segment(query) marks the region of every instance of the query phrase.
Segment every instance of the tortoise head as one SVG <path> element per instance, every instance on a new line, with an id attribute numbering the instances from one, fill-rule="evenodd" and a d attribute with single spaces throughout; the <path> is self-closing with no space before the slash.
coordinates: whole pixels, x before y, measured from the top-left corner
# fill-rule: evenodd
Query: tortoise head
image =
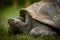
<path id="1" fill-rule="evenodd" d="M 28 12 L 25 8 L 21 8 L 23 9 L 20 9 L 20 15 L 21 17 L 25 17 L 28 13 Z"/>

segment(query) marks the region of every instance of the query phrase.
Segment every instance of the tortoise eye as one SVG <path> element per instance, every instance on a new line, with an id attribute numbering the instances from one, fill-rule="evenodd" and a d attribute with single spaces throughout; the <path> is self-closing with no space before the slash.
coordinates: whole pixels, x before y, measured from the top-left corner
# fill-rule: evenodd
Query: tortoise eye
<path id="1" fill-rule="evenodd" d="M 25 17 L 25 14 L 21 13 L 20 15 L 21 17 Z"/>

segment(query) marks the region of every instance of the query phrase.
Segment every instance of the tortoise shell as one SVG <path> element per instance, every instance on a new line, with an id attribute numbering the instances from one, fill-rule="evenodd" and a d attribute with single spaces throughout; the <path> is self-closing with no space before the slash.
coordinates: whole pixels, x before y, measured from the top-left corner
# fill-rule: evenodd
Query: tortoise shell
<path id="1" fill-rule="evenodd" d="M 48 2 L 46 3 L 41 1 L 36 3 L 35 3 L 31 5 L 26 8 L 21 9 L 20 12 L 21 14 L 26 13 L 32 16 L 32 18 L 43 23 L 54 27 L 60 29 L 59 25 L 57 24 L 60 23 L 56 20 L 59 20 L 60 16 L 58 15 L 60 15 L 55 6 L 55 4 L 49 3 Z"/>

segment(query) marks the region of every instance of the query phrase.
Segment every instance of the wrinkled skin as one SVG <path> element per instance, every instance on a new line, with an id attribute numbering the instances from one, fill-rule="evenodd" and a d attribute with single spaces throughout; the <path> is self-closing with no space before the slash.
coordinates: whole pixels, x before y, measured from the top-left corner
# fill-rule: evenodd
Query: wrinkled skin
<path id="1" fill-rule="evenodd" d="M 26 33 L 29 32 L 32 26 L 32 25 L 31 25 L 32 23 L 31 22 L 32 21 L 31 18 L 29 17 L 29 20 L 28 21 L 29 23 L 25 25 L 21 24 L 21 22 L 24 22 L 24 18 L 23 17 L 17 17 L 17 18 L 13 19 L 13 18 L 11 18 L 8 20 L 8 22 L 10 24 L 9 31 L 8 32 L 10 35 L 13 34 L 13 32 L 16 32 L 16 35 L 17 33 L 21 33 L 22 32 L 22 33 L 25 32 Z M 17 21 L 17 20 L 21 20 L 21 21 Z M 14 20 L 14 21 L 11 21 L 11 20 Z M 17 20 L 14 19 L 17 19 Z M 16 21 L 14 22 L 14 21 Z M 11 29 L 12 28 L 12 29 Z M 10 31 L 11 30 L 11 31 Z"/>
<path id="2" fill-rule="evenodd" d="M 22 32 L 23 31 L 19 31 L 19 30 L 16 26 L 18 25 L 15 25 L 13 21 L 15 20 L 11 18 L 8 20 L 9 26 L 8 34 L 10 34 L 8 35 L 15 34 Z M 20 20 L 24 21 L 24 19 L 20 17 L 15 18 L 17 19 L 21 19 Z M 17 23 L 16 22 L 16 24 L 17 24 Z"/>
<path id="3" fill-rule="evenodd" d="M 39 22 L 39 21 L 32 19 L 32 17 L 31 16 L 29 16 L 29 22 L 28 22 L 28 25 L 26 25 L 24 26 L 24 25 L 23 26 L 19 24 L 20 22 L 17 22 L 15 23 L 12 21 L 11 20 L 17 21 L 15 19 L 19 19 L 19 20 L 22 20 L 24 22 L 24 18 L 23 17 L 18 17 L 14 19 L 10 19 L 8 21 L 9 24 L 12 24 L 12 25 L 10 25 L 11 27 L 10 27 L 8 32 L 10 36 L 11 34 L 24 33 L 26 32 L 26 33 L 30 33 L 30 34 L 35 36 L 35 35 L 50 35 L 50 36 L 56 36 L 57 34 L 57 33 L 47 26 Z M 11 29 L 11 27 L 14 29 Z M 14 23 L 12 24 L 12 22 Z M 13 26 L 12 26 L 13 25 Z"/>

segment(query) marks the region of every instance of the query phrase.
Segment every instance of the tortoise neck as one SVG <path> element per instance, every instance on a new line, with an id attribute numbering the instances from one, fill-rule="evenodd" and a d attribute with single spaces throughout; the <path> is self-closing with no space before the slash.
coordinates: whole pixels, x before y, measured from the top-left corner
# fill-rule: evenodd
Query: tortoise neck
<path id="1" fill-rule="evenodd" d="M 26 12 L 25 17 L 25 23 L 28 24 L 28 18 L 29 16 Z"/>

